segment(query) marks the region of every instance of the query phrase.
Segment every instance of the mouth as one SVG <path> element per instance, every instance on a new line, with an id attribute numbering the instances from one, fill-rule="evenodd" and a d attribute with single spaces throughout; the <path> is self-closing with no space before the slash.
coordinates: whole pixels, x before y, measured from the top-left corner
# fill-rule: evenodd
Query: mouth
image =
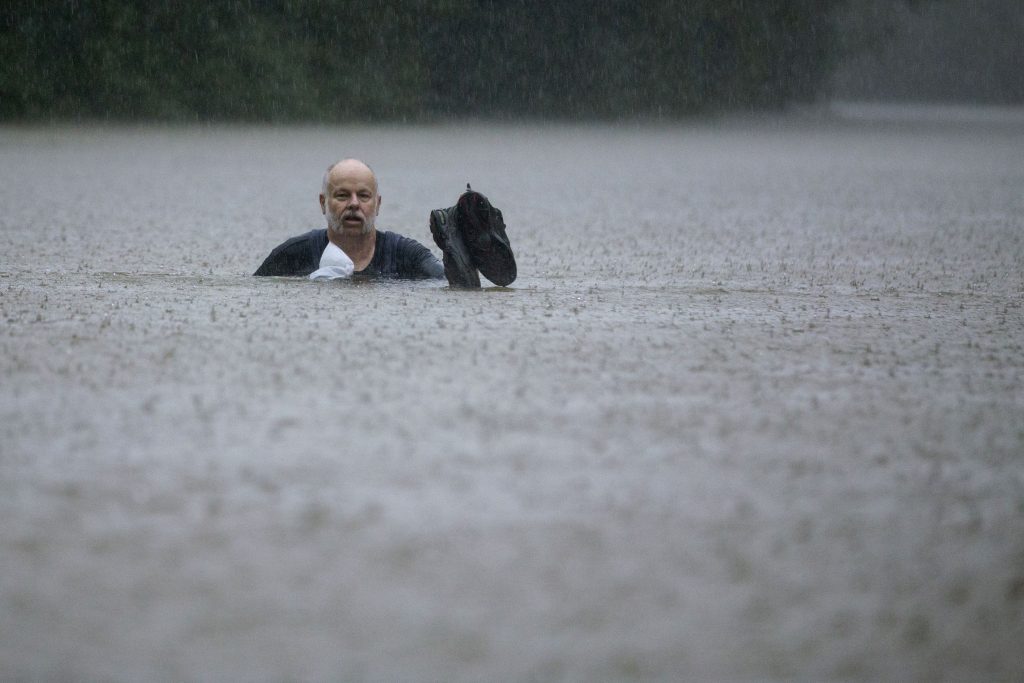
<path id="1" fill-rule="evenodd" d="M 349 225 L 360 225 L 365 221 L 360 216 L 353 214 L 347 214 L 342 217 L 342 222 Z"/>

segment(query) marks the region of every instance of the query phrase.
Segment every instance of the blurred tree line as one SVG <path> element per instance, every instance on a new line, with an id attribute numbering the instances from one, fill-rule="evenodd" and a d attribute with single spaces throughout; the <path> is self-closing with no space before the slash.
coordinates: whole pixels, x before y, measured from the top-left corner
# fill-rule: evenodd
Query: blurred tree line
<path id="1" fill-rule="evenodd" d="M 837 58 L 832 10 L 845 0 L 398 0 L 239 0 L 232 2 L 186 0 L 4 0 L 0 16 L 0 118 L 13 121 L 49 118 L 294 121 L 404 120 L 440 117 L 580 117 L 673 116 L 724 108 L 764 108 L 814 96 Z"/>
<path id="2" fill-rule="evenodd" d="M 1024 104 L 1024 0 L 936 0 L 897 2 L 890 0 L 857 0 L 838 13 L 836 19 L 841 48 L 846 57 L 835 71 L 827 90 L 832 96 L 846 99 L 948 102 L 955 101 L 995 104 Z"/>

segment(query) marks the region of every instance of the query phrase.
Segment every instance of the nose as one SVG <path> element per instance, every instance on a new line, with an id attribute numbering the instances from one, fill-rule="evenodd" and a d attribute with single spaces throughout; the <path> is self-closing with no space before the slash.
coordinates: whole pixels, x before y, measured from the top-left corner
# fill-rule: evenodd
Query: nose
<path id="1" fill-rule="evenodd" d="M 346 203 L 346 207 L 359 207 L 359 200 L 357 195 L 351 195 Z"/>

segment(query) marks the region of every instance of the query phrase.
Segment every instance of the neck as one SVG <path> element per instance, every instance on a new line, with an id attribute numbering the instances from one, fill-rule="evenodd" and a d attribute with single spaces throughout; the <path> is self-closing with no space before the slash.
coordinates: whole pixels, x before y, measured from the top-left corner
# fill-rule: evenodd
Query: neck
<path id="1" fill-rule="evenodd" d="M 372 229 L 367 233 L 336 233 L 328 229 L 328 239 L 345 253 L 353 262 L 356 272 L 365 269 L 372 259 L 375 251 L 376 235 L 376 230 Z"/>

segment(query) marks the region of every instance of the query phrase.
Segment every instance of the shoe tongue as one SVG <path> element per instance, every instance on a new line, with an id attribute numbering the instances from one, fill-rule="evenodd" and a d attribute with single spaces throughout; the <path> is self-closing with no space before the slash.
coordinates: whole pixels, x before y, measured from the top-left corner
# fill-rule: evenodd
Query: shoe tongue
<path id="1" fill-rule="evenodd" d="M 474 202 L 470 192 L 466 192 L 459 197 L 456 206 L 456 217 L 460 222 L 469 219 L 474 213 Z"/>
<path id="2" fill-rule="evenodd" d="M 480 193 L 473 191 L 467 191 L 461 195 L 458 201 L 457 206 L 460 217 L 465 220 L 469 220 L 475 223 L 486 221 L 489 205 L 487 199 Z"/>

